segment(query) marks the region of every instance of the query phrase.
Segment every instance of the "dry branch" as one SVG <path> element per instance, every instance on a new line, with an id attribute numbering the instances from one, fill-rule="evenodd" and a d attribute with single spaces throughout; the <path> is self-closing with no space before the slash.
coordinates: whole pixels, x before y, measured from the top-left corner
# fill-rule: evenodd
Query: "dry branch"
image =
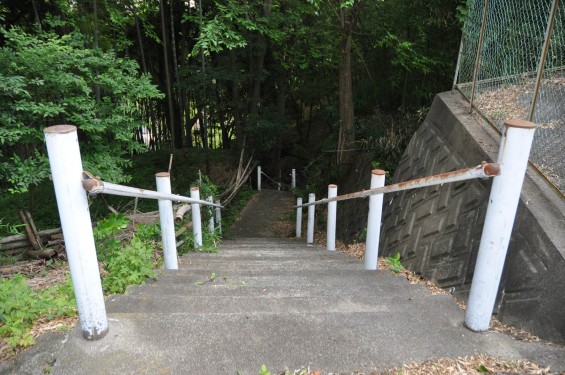
<path id="1" fill-rule="evenodd" d="M 183 221 L 184 215 L 191 210 L 191 205 L 187 205 L 189 204 L 180 206 L 178 210 L 176 211 L 175 218 L 174 220 L 177 225 L 182 223 Z"/>

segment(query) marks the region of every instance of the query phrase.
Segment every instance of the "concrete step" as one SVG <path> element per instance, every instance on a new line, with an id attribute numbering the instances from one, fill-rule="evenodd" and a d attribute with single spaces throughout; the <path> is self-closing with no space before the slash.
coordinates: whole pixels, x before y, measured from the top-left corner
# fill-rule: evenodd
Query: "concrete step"
<path id="1" fill-rule="evenodd" d="M 372 271 L 344 270 L 319 270 L 321 271 L 301 272 L 289 272 L 286 274 L 249 276 L 241 275 L 237 281 L 244 281 L 246 286 L 265 287 L 278 287 L 283 288 L 299 286 L 323 286 L 330 289 L 339 286 L 346 285 L 353 288 L 363 285 L 373 285 L 377 287 L 393 284 L 400 285 L 406 285 L 406 280 L 401 277 L 392 276 L 389 271 L 378 272 Z M 159 276 L 158 284 L 163 286 L 170 285 L 191 285 L 198 281 L 207 281 L 211 274 L 206 274 L 202 277 L 189 273 L 185 275 L 179 272 L 173 275 L 171 274 Z M 222 277 L 228 275 L 216 272 L 215 284 L 219 284 L 223 282 Z"/>
<path id="2" fill-rule="evenodd" d="M 327 262 L 312 264 L 308 264 L 296 262 L 289 266 L 283 268 L 268 264 L 252 267 L 243 265 L 239 266 L 231 262 L 227 263 L 212 263 L 195 264 L 189 265 L 184 268 L 177 270 L 163 270 L 157 271 L 158 278 L 174 276 L 195 276 L 199 278 L 206 278 L 214 272 L 219 279 L 221 276 L 232 277 L 255 276 L 286 276 L 311 274 L 316 275 L 330 272 L 333 273 L 342 271 L 368 273 L 376 271 L 371 271 L 365 270 L 363 265 L 359 263 L 350 263 L 344 264 L 340 262 Z M 314 267 L 319 265 L 321 267 Z"/>
<path id="3" fill-rule="evenodd" d="M 419 309 L 430 303 L 438 304 L 442 303 L 452 305 L 454 300 L 451 296 L 439 295 L 431 299 L 424 293 L 413 290 L 397 295 L 386 293 L 371 293 L 343 295 L 307 296 L 286 296 L 267 292 L 249 296 L 233 295 L 220 296 L 200 295 L 190 295 L 142 294 L 110 296 L 106 301 L 107 311 L 111 313 L 150 313 L 171 314 L 175 313 L 196 314 L 274 314 L 303 313 L 390 312 L 395 311 L 401 315 L 405 309 Z"/>
<path id="4" fill-rule="evenodd" d="M 325 259 L 310 259 L 288 258 L 284 259 L 262 258 L 246 258 L 240 259 L 236 258 L 232 259 L 224 258 L 211 257 L 209 258 L 197 258 L 187 259 L 181 258 L 179 265 L 180 269 L 206 268 L 215 267 L 226 270 L 240 269 L 245 270 L 259 270 L 263 269 L 278 270 L 301 270 L 306 271 L 310 270 L 339 269 L 343 266 L 343 269 L 364 269 L 363 263 L 358 260 L 352 258 L 344 259 L 333 258 Z"/>
<path id="5" fill-rule="evenodd" d="M 194 270 L 204 270 L 207 272 L 214 272 L 223 274 L 235 272 L 242 273 L 247 272 L 251 273 L 260 272 L 274 273 L 281 272 L 300 272 L 304 273 L 316 271 L 331 270 L 353 270 L 364 271 L 364 265 L 357 261 L 324 260 L 324 261 L 309 262 L 302 260 L 283 260 L 274 262 L 263 260 L 246 261 L 245 263 L 233 260 L 227 261 L 212 260 L 208 261 L 204 260 L 194 260 L 196 261 L 179 263 L 180 271 L 182 273 L 192 274 Z"/>
<path id="6" fill-rule="evenodd" d="M 409 285 L 406 280 L 400 277 L 373 283 L 356 283 L 336 282 L 326 283 L 322 281 L 316 283 L 310 282 L 306 283 L 296 282 L 288 283 L 282 286 L 265 283 L 250 283 L 250 279 L 243 277 L 235 277 L 225 280 L 219 275 L 214 283 L 210 282 L 205 278 L 186 278 L 182 281 L 165 283 L 159 282 L 128 287 L 127 294 L 131 295 L 148 294 L 152 295 L 219 296 L 252 296 L 293 297 L 340 296 L 363 295 L 389 295 L 400 299 L 402 293 L 407 293 L 407 289 L 414 293 L 428 293 L 427 289 L 420 285 Z M 195 281 L 205 282 L 201 285 L 195 285 Z"/>
<path id="7" fill-rule="evenodd" d="M 289 257 L 326 257 L 347 258 L 347 256 L 338 252 L 330 251 L 323 249 L 295 249 L 277 248 L 279 247 L 269 249 L 263 248 L 251 249 L 247 248 L 235 249 L 231 248 L 227 249 L 221 249 L 216 253 L 190 253 L 183 256 L 183 258 L 214 257 L 235 257 L 239 256 L 246 257 L 261 257 L 266 256 Z"/>
<path id="8" fill-rule="evenodd" d="M 565 370 L 565 348 L 544 347 L 536 352 L 531 346 L 492 332 L 476 334 L 463 327 L 463 313 L 448 295 L 432 296 L 422 285 L 410 285 L 405 278 L 386 271 L 364 271 L 362 262 L 317 246 L 306 247 L 304 241 L 266 238 L 242 238 L 235 241 L 223 241 L 218 254 L 192 253 L 180 258 L 181 271 L 162 271 L 158 281 L 149 281 L 147 285 L 129 287 L 126 295 L 110 296 L 107 301 L 110 330 L 106 337 L 98 341 L 84 341 L 79 326 L 70 334 L 53 368 L 52 374 L 199 374 L 257 374 L 264 363 L 272 373 L 282 373 L 286 367 L 291 371 L 308 365 L 322 373 L 365 373 L 432 358 L 467 356 L 478 352 L 511 360 L 526 358 L 542 364 L 558 364 L 551 370 Z M 290 196 L 266 191 L 255 196 L 233 232 L 249 236 L 273 236 L 267 223 L 283 213 L 281 200 Z"/>
<path id="9" fill-rule="evenodd" d="M 77 329 L 70 336 L 64 351 L 55 364 L 53 374 L 157 374 L 161 373 L 180 374 L 257 374 L 264 363 L 271 371 L 282 371 L 285 367 L 293 370 L 307 365 L 324 373 L 351 373 L 355 371 L 369 372 L 406 363 L 412 360 L 421 361 L 431 358 L 464 356 L 479 350 L 499 357 L 514 358 L 522 356 L 519 345 L 496 333 L 473 334 L 462 326 L 463 312 L 453 304 L 450 309 L 430 303 L 425 309 L 406 309 L 401 313 L 394 311 L 309 313 L 259 314 L 111 314 L 110 331 L 106 339 L 93 342 L 84 341 Z"/>

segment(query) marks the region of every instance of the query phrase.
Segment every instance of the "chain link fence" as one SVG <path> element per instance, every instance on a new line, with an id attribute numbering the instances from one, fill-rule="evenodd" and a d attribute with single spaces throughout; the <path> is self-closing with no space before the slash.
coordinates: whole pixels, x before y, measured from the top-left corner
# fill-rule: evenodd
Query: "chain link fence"
<path id="1" fill-rule="evenodd" d="M 464 28 L 458 66 L 455 78 L 455 86 L 470 100 L 470 109 L 474 106 L 500 130 L 505 119 L 516 118 L 529 120 L 538 124 L 530 159 L 537 167 L 561 192 L 565 192 L 565 0 L 475 0 L 470 2 Z"/>

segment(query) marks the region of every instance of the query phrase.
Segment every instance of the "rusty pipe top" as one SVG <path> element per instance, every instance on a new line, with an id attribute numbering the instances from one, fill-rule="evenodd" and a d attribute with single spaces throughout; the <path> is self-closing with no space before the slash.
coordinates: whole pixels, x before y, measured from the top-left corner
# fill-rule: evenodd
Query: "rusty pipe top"
<path id="1" fill-rule="evenodd" d="M 504 122 L 504 126 L 509 127 L 527 129 L 534 129 L 538 126 L 534 123 L 529 121 L 518 119 L 510 119 L 505 121 Z"/>
<path id="2" fill-rule="evenodd" d="M 485 175 L 490 176 L 499 176 L 501 171 L 500 166 L 498 163 L 484 163 L 482 166 L 483 172 L 484 170 Z"/>
<path id="3" fill-rule="evenodd" d="M 104 188 L 103 182 L 97 179 L 93 178 L 86 178 L 88 179 L 83 179 L 82 184 L 83 188 L 89 193 L 92 194 L 96 194 L 102 192 Z"/>

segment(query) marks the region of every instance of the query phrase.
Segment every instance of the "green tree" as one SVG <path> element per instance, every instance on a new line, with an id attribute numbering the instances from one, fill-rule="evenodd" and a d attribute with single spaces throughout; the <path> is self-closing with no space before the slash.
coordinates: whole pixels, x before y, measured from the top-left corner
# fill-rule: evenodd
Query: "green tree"
<path id="1" fill-rule="evenodd" d="M 44 140 L 43 129 L 48 126 L 68 123 L 78 126 L 84 168 L 113 182 L 127 181 L 129 177 L 123 174 L 123 168 L 129 163 L 128 156 L 135 152 L 146 151 L 146 146 L 133 140 L 134 129 L 146 125 L 140 122 L 138 104 L 141 100 L 162 97 L 147 75 L 140 75 L 137 63 L 127 58 L 120 58 L 110 51 L 105 52 L 88 48 L 89 41 L 78 32 L 60 36 L 52 33 L 28 34 L 17 28 L 10 30 L 0 29 L 6 43 L 0 50 L 0 143 L 2 150 L 0 157 L 0 174 L 9 183 L 4 187 L 13 193 L 23 193 L 31 190 L 48 176 L 48 165 L 43 144 Z M 99 87 L 101 94 L 100 101 L 96 100 L 95 87 Z"/>

